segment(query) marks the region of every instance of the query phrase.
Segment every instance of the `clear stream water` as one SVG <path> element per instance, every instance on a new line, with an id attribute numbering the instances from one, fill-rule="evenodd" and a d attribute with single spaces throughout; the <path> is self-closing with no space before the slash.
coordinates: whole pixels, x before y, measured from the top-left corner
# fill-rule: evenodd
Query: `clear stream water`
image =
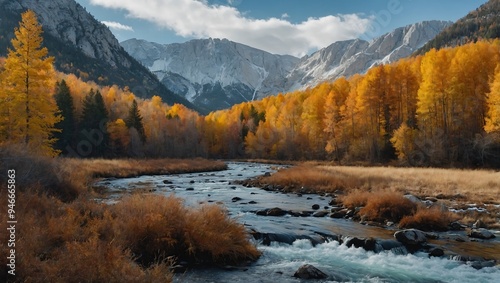
<path id="1" fill-rule="evenodd" d="M 176 274 L 175 282 L 271 282 L 275 283 L 288 282 L 304 282 L 293 277 L 294 272 L 303 264 L 311 264 L 330 276 L 327 280 L 312 280 L 314 282 L 500 282 L 500 267 L 490 267 L 479 270 L 461 262 L 444 258 L 429 258 L 427 253 L 399 255 L 387 250 L 379 253 L 368 252 L 361 248 L 349 248 L 334 241 L 313 246 L 309 240 L 297 240 L 291 245 L 273 242 L 268 246 L 257 242 L 258 247 L 262 252 L 262 257 L 250 266 L 242 268 L 190 270 L 183 274 Z M 125 193 L 135 189 L 154 189 L 157 194 L 174 195 L 183 199 L 187 205 L 197 205 L 201 203 L 221 203 L 227 208 L 231 216 L 250 229 L 263 233 L 274 233 L 301 236 L 318 237 L 318 233 L 326 234 L 349 235 L 359 237 L 373 237 L 379 239 L 392 239 L 394 231 L 363 225 L 347 220 L 324 217 L 293 217 L 288 215 L 281 217 L 257 216 L 254 211 L 277 207 L 287 210 L 298 211 L 312 211 L 312 204 L 320 205 L 320 210 L 328 208 L 329 199 L 316 195 L 299 195 L 265 191 L 260 189 L 234 185 L 232 181 L 252 178 L 273 171 L 274 165 L 230 162 L 226 171 L 162 176 L 143 176 L 135 178 L 105 180 L 100 183 L 110 189 L 112 199 L 121 197 Z M 455 251 L 471 255 L 492 253 L 491 258 L 500 259 L 500 240 L 483 243 L 474 243 L 452 244 Z M 233 201 L 233 197 L 239 197 L 240 201 Z M 435 242 L 444 245 L 447 243 Z"/>

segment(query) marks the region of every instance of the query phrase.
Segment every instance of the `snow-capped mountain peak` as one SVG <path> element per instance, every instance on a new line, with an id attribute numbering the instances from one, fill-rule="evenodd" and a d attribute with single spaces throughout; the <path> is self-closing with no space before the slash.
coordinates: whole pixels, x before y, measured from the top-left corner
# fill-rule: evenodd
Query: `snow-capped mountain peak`
<path id="1" fill-rule="evenodd" d="M 285 55 L 276 55 L 225 39 L 202 39 L 192 40 L 185 43 L 164 45 L 133 39 L 121 43 L 125 50 L 147 67 L 170 89 L 176 93 L 182 95 L 195 104 L 213 110 L 225 108 L 244 101 L 262 98 L 269 95 L 311 87 L 323 81 L 334 80 L 342 76 L 348 77 L 357 73 L 364 73 L 374 65 L 393 62 L 410 55 L 451 23 L 440 21 L 427 21 L 400 28 L 370 41 L 356 39 L 337 42 L 301 59 Z"/>

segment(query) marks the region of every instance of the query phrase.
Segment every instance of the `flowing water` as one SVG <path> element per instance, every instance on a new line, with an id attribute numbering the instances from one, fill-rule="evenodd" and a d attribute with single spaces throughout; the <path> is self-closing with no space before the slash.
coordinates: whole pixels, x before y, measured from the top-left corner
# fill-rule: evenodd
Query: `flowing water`
<path id="1" fill-rule="evenodd" d="M 316 195 L 303 195 L 278 193 L 232 184 L 236 180 L 242 180 L 273 172 L 274 165 L 232 162 L 228 164 L 228 170 L 217 172 L 186 174 L 163 176 L 144 176 L 133 178 L 106 180 L 101 182 L 111 190 L 111 199 L 121 197 L 125 193 L 138 189 L 152 190 L 156 193 L 168 195 L 172 194 L 185 200 L 186 205 L 197 205 L 203 203 L 219 203 L 224 205 L 232 216 L 252 231 L 282 235 L 297 239 L 291 244 L 273 242 L 268 246 L 257 241 L 258 247 L 262 252 L 262 258 L 248 267 L 223 269 L 215 268 L 191 270 L 183 274 L 176 274 L 175 282 L 302 282 L 292 276 L 302 264 L 311 264 L 330 276 L 328 279 L 316 282 L 500 282 L 500 267 L 489 267 L 478 270 L 462 262 L 445 258 L 429 258 L 427 253 L 407 254 L 403 251 L 368 252 L 361 248 L 349 248 L 335 240 L 313 245 L 309 239 L 322 239 L 326 235 L 349 235 L 359 237 L 373 237 L 379 239 L 393 239 L 393 231 L 359 224 L 348 220 L 325 217 L 293 217 L 289 215 L 280 217 L 258 216 L 255 211 L 277 207 L 290 211 L 313 211 L 312 206 L 317 203 L 321 210 L 327 210 L 330 199 Z M 490 258 L 500 259 L 500 241 L 490 241 L 486 243 L 468 243 L 445 248 L 459 252 L 467 251 L 469 255 L 485 254 L 484 248 L 491 249 Z"/>

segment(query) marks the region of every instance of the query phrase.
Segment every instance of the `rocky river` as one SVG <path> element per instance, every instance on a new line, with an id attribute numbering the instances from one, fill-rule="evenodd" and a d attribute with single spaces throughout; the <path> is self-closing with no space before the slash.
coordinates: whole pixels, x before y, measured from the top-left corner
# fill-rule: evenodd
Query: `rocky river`
<path id="1" fill-rule="evenodd" d="M 500 257 L 500 233 L 496 232 L 496 238 L 488 240 L 469 239 L 464 231 L 424 234 L 421 244 L 409 245 L 394 237 L 397 228 L 382 228 L 360 224 L 351 220 L 330 217 L 332 209 L 330 196 L 289 194 L 238 185 L 238 181 L 273 173 L 277 166 L 264 164 L 230 162 L 226 171 L 162 176 L 143 176 L 132 178 L 102 180 L 99 184 L 107 187 L 110 192 L 108 202 L 117 201 L 125 193 L 140 190 L 151 193 L 168 195 L 173 194 L 185 200 L 186 205 L 194 206 L 205 203 L 217 203 L 225 206 L 232 217 L 247 227 L 262 254 L 260 260 L 245 267 L 231 267 L 192 269 L 175 275 L 175 282 L 303 282 L 293 275 L 301 265 L 311 264 L 328 276 L 315 282 L 500 282 L 500 268 L 498 264 Z"/>

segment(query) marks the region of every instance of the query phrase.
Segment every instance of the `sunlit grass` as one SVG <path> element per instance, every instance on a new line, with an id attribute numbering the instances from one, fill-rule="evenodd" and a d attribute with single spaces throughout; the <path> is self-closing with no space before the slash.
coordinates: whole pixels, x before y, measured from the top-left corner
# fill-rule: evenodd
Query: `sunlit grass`
<path id="1" fill-rule="evenodd" d="M 412 194 L 418 196 L 440 196 L 445 198 L 460 197 L 465 201 L 480 203 L 500 203 L 500 172 L 488 170 L 470 170 L 423 168 L 368 167 L 355 167 L 329 166 L 312 164 L 307 164 L 280 171 L 270 177 L 263 178 L 260 182 L 288 187 L 292 190 L 297 190 L 303 187 L 319 192 L 334 192 L 339 190 L 345 193 L 355 189 L 374 190 L 389 189 L 393 191 Z"/>

